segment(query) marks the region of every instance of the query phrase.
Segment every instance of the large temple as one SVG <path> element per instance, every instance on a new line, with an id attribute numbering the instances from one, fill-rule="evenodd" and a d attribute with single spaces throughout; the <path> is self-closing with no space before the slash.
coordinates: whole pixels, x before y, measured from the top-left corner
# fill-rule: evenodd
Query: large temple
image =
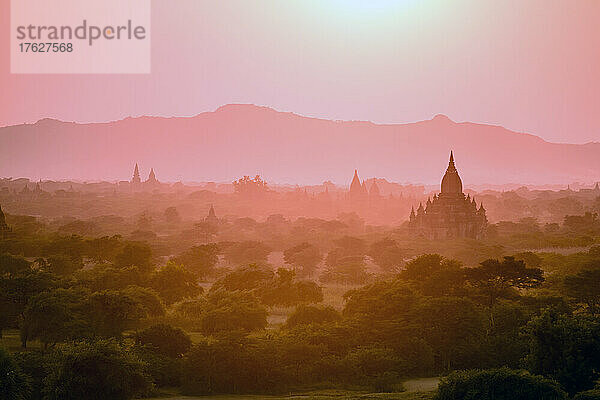
<path id="1" fill-rule="evenodd" d="M 464 194 L 461 179 L 455 166 L 453 154 L 451 151 L 449 165 L 441 183 L 441 192 L 432 199 L 428 199 L 426 205 L 420 204 L 415 213 L 414 206 L 410 213 L 409 227 L 413 233 L 424 236 L 430 239 L 444 239 L 465 237 L 470 238 L 480 238 L 484 235 L 487 224 L 486 212 L 482 204 L 478 208 L 474 198 Z"/>

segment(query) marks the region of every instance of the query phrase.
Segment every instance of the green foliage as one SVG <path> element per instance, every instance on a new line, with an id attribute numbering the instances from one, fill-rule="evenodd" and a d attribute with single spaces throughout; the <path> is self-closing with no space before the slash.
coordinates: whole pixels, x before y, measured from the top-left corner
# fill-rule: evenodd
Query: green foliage
<path id="1" fill-rule="evenodd" d="M 593 389 L 595 390 L 590 390 L 581 392 L 576 394 L 573 398 L 573 400 L 600 400 L 600 389 Z"/>
<path id="2" fill-rule="evenodd" d="M 198 296 L 203 290 L 197 283 L 196 277 L 193 273 L 189 272 L 182 266 L 169 261 L 164 267 L 154 273 L 151 280 L 151 285 L 165 302 L 168 305 L 172 304 L 185 298 L 192 298 Z"/>
<path id="3" fill-rule="evenodd" d="M 385 272 L 398 271 L 404 262 L 405 255 L 403 251 L 395 240 L 388 238 L 381 239 L 382 240 L 372 243 L 368 252 L 368 254 L 379 267 Z"/>
<path id="4" fill-rule="evenodd" d="M 90 328 L 85 307 L 86 292 L 74 289 L 64 289 L 60 288 L 51 291 L 43 292 L 30 299 L 25 309 L 21 331 L 21 336 L 30 339 L 38 339 L 46 346 L 73 339 L 91 336 Z"/>
<path id="5" fill-rule="evenodd" d="M 214 268 L 218 261 L 219 247 L 215 244 L 208 244 L 206 245 L 194 246 L 171 260 L 175 263 L 183 265 L 185 269 L 193 273 L 199 278 L 203 278 L 213 273 L 214 272 Z"/>
<path id="6" fill-rule="evenodd" d="M 10 275 L 25 271 L 29 268 L 31 263 L 26 260 L 22 257 L 15 256 L 8 254 L 0 254 L 0 274 L 6 274 Z"/>
<path id="7" fill-rule="evenodd" d="M 317 265 L 322 261 L 322 256 L 319 249 L 315 246 L 306 242 L 297 245 L 284 251 L 284 259 L 285 263 L 298 270 L 301 275 L 310 276 L 315 272 Z"/>
<path id="8" fill-rule="evenodd" d="M 539 287 L 543 283 L 544 279 L 542 270 L 538 268 L 528 268 L 524 261 L 517 260 L 513 257 L 504 257 L 503 261 L 492 259 L 487 260 L 483 262 L 479 266 L 468 271 L 468 281 L 488 296 L 490 306 L 494 305 L 499 297 L 505 296 L 509 293 L 511 289 L 523 289 Z"/>
<path id="9" fill-rule="evenodd" d="M 323 301 L 323 296 L 322 289 L 314 281 L 295 281 L 295 271 L 279 268 L 275 277 L 263 287 L 255 292 L 258 296 L 263 304 L 270 306 L 277 305 L 290 306 L 301 303 L 317 303 Z"/>
<path id="10" fill-rule="evenodd" d="M 264 305 L 271 306 L 278 305 L 289 306 L 304 303 L 316 303 L 323 300 L 323 296 L 322 289 L 315 282 L 307 280 L 298 281 L 294 271 L 283 268 L 279 268 L 276 274 L 268 268 L 254 264 L 236 269 L 214 283 L 210 291 L 218 290 L 233 291 L 248 291 L 255 295 Z"/>
<path id="11" fill-rule="evenodd" d="M 500 368 L 502 369 L 461 371 L 454 372 L 441 380 L 435 400 L 529 400 L 533 399 L 540 400 L 566 400 L 567 396 L 556 382 L 538 375 L 531 375 L 526 372 Z"/>
<path id="12" fill-rule="evenodd" d="M 340 256 L 339 254 L 330 252 L 327 257 L 326 263 L 328 267 L 319 277 L 320 281 L 328 283 L 351 284 L 363 284 L 368 281 L 370 276 L 366 270 L 365 255 L 351 256 Z"/>
<path id="13" fill-rule="evenodd" d="M 88 288 L 92 291 L 98 291 L 110 289 L 123 289 L 131 285 L 144 287 L 149 285 L 149 274 L 138 267 L 134 266 L 120 268 L 101 266 L 96 266 L 95 268 L 78 271 L 75 274 L 78 284 Z"/>
<path id="14" fill-rule="evenodd" d="M 78 400 L 82 399 L 97 400 L 111 399 L 118 400 L 126 400 L 145 393 L 150 387 L 150 382 L 144 371 L 145 366 L 135 353 L 113 341 L 99 341 L 91 343 L 84 342 L 60 346 L 56 351 L 51 368 L 44 382 L 44 398 L 48 400 Z"/>
<path id="15" fill-rule="evenodd" d="M 184 358 L 184 365 L 183 390 L 185 394 L 240 393 L 278 393 L 285 387 L 285 382 L 289 382 L 293 379 L 285 373 L 289 371 L 284 365 L 273 340 L 251 338 L 230 334 L 214 340 L 202 340 L 197 343 Z"/>
<path id="16" fill-rule="evenodd" d="M 236 242 L 227 247 L 224 252 L 225 258 L 228 262 L 236 266 L 252 264 L 266 265 L 268 256 L 271 252 L 271 249 L 263 243 L 258 241 L 245 241 L 243 242 Z"/>
<path id="17" fill-rule="evenodd" d="M 178 322 L 194 330 L 202 332 L 207 335 L 216 335 L 231 332 L 242 332 L 246 333 L 256 330 L 265 328 L 267 324 L 267 311 L 252 293 L 245 291 L 228 291 L 220 289 L 210 291 L 205 298 L 184 301 L 174 305 L 173 313 Z"/>
<path id="18" fill-rule="evenodd" d="M 120 337 L 124 330 L 136 327 L 140 320 L 148 316 L 149 312 L 147 306 L 139 301 L 137 296 L 131 292 L 110 290 L 100 291 L 90 295 L 87 301 L 90 322 L 94 335 L 107 338 L 114 337 Z"/>
<path id="19" fill-rule="evenodd" d="M 342 316 L 333 308 L 329 306 L 323 306 L 305 305 L 303 304 L 298 306 L 292 314 L 286 319 L 285 327 L 289 329 L 300 325 L 317 324 L 322 324 L 340 321 Z"/>
<path id="20" fill-rule="evenodd" d="M 595 314 L 600 314 L 600 269 L 596 269 L 588 270 L 586 269 L 574 275 L 569 275 L 564 278 L 564 286 L 567 295 L 575 299 L 576 302 L 584 304 L 589 312 Z"/>
<path id="21" fill-rule="evenodd" d="M 31 389 L 27 375 L 24 374 L 7 351 L 0 347 L 0 398 L 4 400 L 28 400 L 30 397 Z"/>
<path id="22" fill-rule="evenodd" d="M 184 331 L 179 328 L 175 328 L 169 325 L 163 324 L 157 324 L 136 333 L 135 335 L 136 343 L 140 345 L 145 346 L 160 354 L 173 358 L 180 357 L 190 349 L 192 343 L 190 338 Z"/>
<path id="23" fill-rule="evenodd" d="M 443 370 L 448 371 L 456 367 L 472 365 L 471 354 L 473 350 L 473 344 L 478 342 L 482 334 L 484 326 L 484 317 L 472 301 L 464 298 L 442 297 L 438 298 L 426 299 L 416 307 L 414 316 L 412 320 L 417 323 L 423 338 L 432 348 L 437 359 L 437 363 Z"/>
<path id="24" fill-rule="evenodd" d="M 63 255 L 55 255 L 50 257 L 46 261 L 46 266 L 49 271 L 57 275 L 62 275 L 64 276 L 72 274 L 76 271 L 80 270 L 84 266 L 82 260 L 77 258 L 73 258 Z"/>
<path id="25" fill-rule="evenodd" d="M 148 244 L 139 242 L 133 242 L 125 245 L 115 256 L 115 265 L 119 267 L 125 267 L 136 266 L 142 269 L 149 269 L 151 265 L 152 252 Z"/>
<path id="26" fill-rule="evenodd" d="M 210 290 L 216 290 L 220 289 L 230 291 L 242 290 L 247 291 L 251 291 L 265 287 L 273 278 L 274 274 L 272 270 L 266 267 L 260 266 L 256 264 L 251 264 L 247 266 L 238 268 L 216 281 L 212 286 Z"/>
<path id="27" fill-rule="evenodd" d="M 400 378 L 406 375 L 407 369 L 406 361 L 400 358 L 392 349 L 376 347 L 359 347 L 349 352 L 342 361 L 347 372 L 347 378 L 350 383 L 357 383 L 371 388 L 379 392 L 383 392 L 394 391 L 402 388 Z"/>
<path id="28" fill-rule="evenodd" d="M 55 286 L 55 281 L 53 276 L 45 271 L 28 269 L 9 275 L 0 276 L 0 333 L 3 328 L 10 327 L 17 328 L 22 317 L 26 306 L 30 299 L 38 294 Z M 27 344 L 25 339 L 23 345 Z"/>
<path id="29" fill-rule="evenodd" d="M 213 334 L 221 332 L 234 332 L 239 331 L 248 332 L 265 328 L 267 324 L 267 311 L 251 293 L 240 291 L 230 292 L 219 290 L 209 292 L 207 297 L 206 308 L 202 315 L 201 324 L 201 330 L 206 334 Z"/>
<path id="30" fill-rule="evenodd" d="M 527 326 L 526 333 L 529 345 L 529 351 L 524 364 L 530 371 L 550 377 L 558 381 L 568 392 L 572 394 L 593 388 L 595 381 L 599 378 L 600 364 L 600 320 L 586 315 L 569 315 L 559 314 L 552 310 L 547 310 L 539 316 L 532 319 Z"/>

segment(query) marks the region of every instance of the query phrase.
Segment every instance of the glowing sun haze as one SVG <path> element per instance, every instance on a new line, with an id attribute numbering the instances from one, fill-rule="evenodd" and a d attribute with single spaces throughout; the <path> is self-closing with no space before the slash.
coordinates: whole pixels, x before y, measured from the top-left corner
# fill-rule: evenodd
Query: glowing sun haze
<path id="1" fill-rule="evenodd" d="M 0 126 L 30 122 L 46 117 L 83 122 L 115 120 L 130 116 L 191 116 L 230 103 L 253 103 L 299 114 L 333 119 L 402 122 L 425 120 L 441 112 L 456 121 L 470 121 L 497 124 L 513 130 L 532 133 L 551 141 L 581 143 L 600 140 L 600 2 L 592 0 L 565 1 L 399 0 L 230 1 L 160 0 L 152 1 L 152 73 L 147 75 L 9 75 L 9 0 L 0 0 L 1 49 L 0 80 Z"/>

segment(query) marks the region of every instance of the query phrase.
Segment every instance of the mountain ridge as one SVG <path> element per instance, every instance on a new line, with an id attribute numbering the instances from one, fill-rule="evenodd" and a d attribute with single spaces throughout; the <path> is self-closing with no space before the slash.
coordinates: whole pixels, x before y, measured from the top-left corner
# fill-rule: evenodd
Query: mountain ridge
<path id="1" fill-rule="evenodd" d="M 395 181 L 433 183 L 442 177 L 450 149 L 455 149 L 459 171 L 466 184 L 520 182 L 533 184 L 584 181 L 594 182 L 600 178 L 600 143 L 570 144 L 549 142 L 533 134 L 510 131 L 502 126 L 468 122 L 456 122 L 441 113 L 428 120 L 399 124 L 379 124 L 368 121 L 342 121 L 303 116 L 292 112 L 282 112 L 269 107 L 238 103 L 223 105 L 215 110 L 184 117 L 140 116 L 105 122 L 80 123 L 44 118 L 32 124 L 14 125 L 0 128 L 0 176 L 32 176 L 44 178 L 103 179 L 128 179 L 134 162 L 154 167 L 160 179 L 173 181 L 181 179 L 227 181 L 239 176 L 259 173 L 276 182 L 317 183 L 330 179 L 341 183 L 349 180 L 354 169 L 358 168 L 362 178 L 377 176 Z M 25 163 L 20 154 L 32 161 Z"/>

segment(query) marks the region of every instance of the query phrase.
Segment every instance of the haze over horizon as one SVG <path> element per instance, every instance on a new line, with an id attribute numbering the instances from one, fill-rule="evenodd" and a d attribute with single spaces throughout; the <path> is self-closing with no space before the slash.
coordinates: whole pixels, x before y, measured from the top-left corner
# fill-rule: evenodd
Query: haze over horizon
<path id="1" fill-rule="evenodd" d="M 403 123 L 427 120 L 440 113 L 455 121 L 469 121 L 502 126 L 513 131 L 532 133 L 548 141 L 563 143 L 585 143 L 598 140 L 600 133 L 600 91 L 597 22 L 600 18 L 600 1 L 558 2 L 500 2 L 465 0 L 448 3 L 440 0 L 416 1 L 265 1 L 259 7 L 244 1 L 214 2 L 180 0 L 175 8 L 168 1 L 152 0 L 152 73 L 144 75 L 23 75 L 11 74 L 7 56 L 0 61 L 0 126 L 31 123 L 44 118 L 83 122 L 115 121 L 130 116 L 190 116 L 231 103 L 260 104 L 306 116 L 337 120 L 360 120 L 378 123 Z M 0 25 L 10 26 L 9 0 L 0 0 Z M 8 53 L 9 35 L 0 35 L 0 52 Z"/>
<path id="2" fill-rule="evenodd" d="M 259 174 L 268 181 L 283 184 L 319 184 L 328 180 L 343 185 L 348 182 L 354 169 L 358 169 L 362 178 L 377 177 L 400 183 L 437 184 L 446 167 L 450 150 L 454 150 L 459 170 L 466 186 L 488 184 L 565 184 L 574 182 L 595 183 L 600 175 L 600 142 L 581 145 L 550 143 L 534 135 L 510 131 L 500 126 L 454 121 L 440 114 L 429 120 L 406 124 L 378 124 L 362 121 L 335 121 L 308 117 L 249 104 L 230 104 L 189 118 L 140 117 L 124 119 L 107 123 L 77 124 L 47 118 L 36 123 L 0 128 L 0 175 L 48 179 L 103 180 L 129 180 L 134 162 L 139 162 L 145 175 L 152 166 L 161 181 L 201 181 L 229 182 L 242 176 Z"/>

